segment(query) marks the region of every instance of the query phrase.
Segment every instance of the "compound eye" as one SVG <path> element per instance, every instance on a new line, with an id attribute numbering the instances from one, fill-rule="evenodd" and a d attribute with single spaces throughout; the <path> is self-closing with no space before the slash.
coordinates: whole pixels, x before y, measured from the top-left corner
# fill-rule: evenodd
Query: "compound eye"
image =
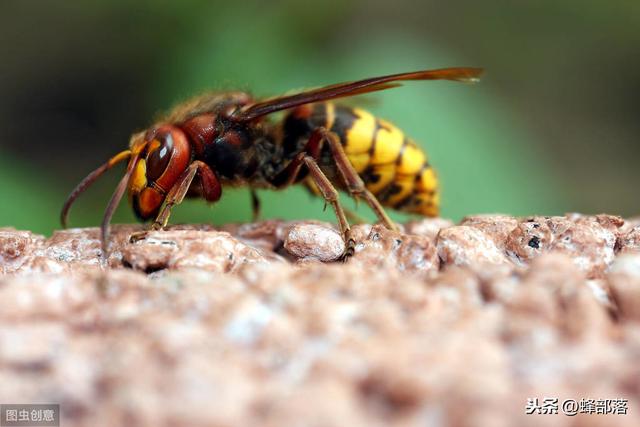
<path id="1" fill-rule="evenodd" d="M 147 174 L 147 179 L 154 181 L 160 178 L 168 167 L 173 151 L 173 139 L 170 133 L 163 134 L 165 135 L 160 134 L 155 137 L 160 143 L 159 147 L 149 153 L 146 160 Z"/>

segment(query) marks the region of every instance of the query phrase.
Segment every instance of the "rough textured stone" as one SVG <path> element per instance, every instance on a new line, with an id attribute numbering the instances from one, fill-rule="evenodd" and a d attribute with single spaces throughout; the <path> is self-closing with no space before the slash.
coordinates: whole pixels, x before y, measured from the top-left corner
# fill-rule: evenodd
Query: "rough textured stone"
<path id="1" fill-rule="evenodd" d="M 140 226 L 114 226 L 109 257 L 103 261 L 97 229 L 76 229 L 57 232 L 50 238 L 10 229 L 0 229 L 0 402 L 60 402 L 65 426 L 105 425 L 266 426 L 300 425 L 347 426 L 531 426 L 543 423 L 560 426 L 640 426 L 640 364 L 640 256 L 635 249 L 635 227 L 616 217 L 572 215 L 561 217 L 514 218 L 498 215 L 468 216 L 460 226 L 441 219 L 408 222 L 401 233 L 366 224 L 353 226 L 356 252 L 346 263 L 332 262 L 343 245 L 335 228 L 323 223 L 275 221 L 227 225 L 222 230 L 200 225 L 173 226 L 131 244 L 129 238 Z M 528 397 L 568 399 L 627 399 L 627 415 L 562 415 L 524 415 Z"/>
<path id="2" fill-rule="evenodd" d="M 496 264 L 500 264 L 508 262 L 504 253 L 499 248 L 491 238 L 477 228 L 469 226 L 462 225 L 442 229 L 438 235 L 437 240 L 437 246 L 438 254 L 444 265 Z"/>
<path id="3" fill-rule="evenodd" d="M 488 214 L 482 215 L 468 216 L 463 219 L 460 225 L 470 226 L 478 229 L 490 237 L 499 249 L 504 250 L 505 242 L 510 233 L 518 226 L 518 220 L 513 217 L 505 215 L 495 215 Z"/>
<path id="4" fill-rule="evenodd" d="M 34 252 L 43 245 L 44 236 L 36 235 L 28 231 L 20 231 L 10 228 L 0 228 L 0 272 L 2 274 L 15 272 L 32 260 Z"/>
<path id="5" fill-rule="evenodd" d="M 625 232 L 620 234 L 617 241 L 616 248 L 618 252 L 623 253 L 640 253 L 640 226 L 635 226 L 630 228 Z"/>
<path id="6" fill-rule="evenodd" d="M 635 253 L 631 254 L 624 254 L 618 257 L 612 266 L 608 278 L 611 289 L 612 296 L 616 303 L 620 315 L 626 319 L 631 319 L 636 321 L 640 321 L 640 254 Z"/>
<path id="7" fill-rule="evenodd" d="M 325 262 L 338 260 L 345 250 L 345 244 L 340 233 L 330 226 L 326 225 L 312 224 L 306 224 L 302 223 L 292 225 L 288 230 L 284 239 L 284 248 L 292 255 L 298 258 L 307 259 L 313 259 Z"/>
<path id="8" fill-rule="evenodd" d="M 435 245 L 437 235 L 441 229 L 453 226 L 454 224 L 451 220 L 440 218 L 425 218 L 423 219 L 410 221 L 404 224 L 403 231 L 407 234 L 418 235 L 428 237 Z"/>
<path id="9" fill-rule="evenodd" d="M 124 264 L 135 269 L 150 272 L 166 269 L 196 268 L 222 272 L 229 272 L 246 263 L 266 262 L 266 258 L 262 255 L 260 250 L 250 247 L 234 238 L 226 232 L 187 230 L 172 230 L 160 232 L 156 231 L 149 232 L 145 238 L 134 243 L 125 244 L 122 250 L 122 259 Z"/>
<path id="10" fill-rule="evenodd" d="M 533 217 L 519 223 L 517 227 L 506 237 L 506 252 L 516 264 L 526 264 L 543 253 L 552 252 L 563 253 L 570 256 L 574 263 L 591 277 L 601 277 L 614 259 L 617 237 L 617 230 L 620 224 L 616 217 L 601 215 L 596 217 L 574 215 L 567 217 Z"/>
<path id="11" fill-rule="evenodd" d="M 532 217 L 518 223 L 517 227 L 506 237 L 505 248 L 512 261 L 519 265 L 526 264 L 539 255 L 544 252 L 549 251 L 554 239 L 554 235 L 560 230 L 565 230 L 572 226 L 572 222 L 565 218 L 543 217 Z"/>
<path id="12" fill-rule="evenodd" d="M 352 261 L 366 268 L 373 267 L 396 269 L 401 271 L 422 272 L 439 269 L 436 247 L 431 237 L 424 235 L 409 235 L 389 230 L 380 224 L 372 227 L 365 227 L 361 226 L 353 233 L 357 243 Z"/>

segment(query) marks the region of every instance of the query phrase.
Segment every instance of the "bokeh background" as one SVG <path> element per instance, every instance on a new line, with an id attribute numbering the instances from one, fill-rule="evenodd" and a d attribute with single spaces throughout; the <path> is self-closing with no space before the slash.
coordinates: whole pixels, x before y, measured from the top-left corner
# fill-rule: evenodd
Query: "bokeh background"
<path id="1" fill-rule="evenodd" d="M 127 146 L 128 135 L 149 125 L 156 114 L 205 89 L 245 89 L 262 96 L 354 79 L 417 69 L 467 65 L 483 67 L 488 71 L 479 86 L 442 82 L 416 83 L 356 100 L 380 116 L 391 120 L 424 146 L 440 174 L 443 188 L 443 215 L 457 219 L 472 213 L 502 212 L 516 215 L 606 212 L 630 217 L 640 211 L 638 192 L 640 60 L 640 1 L 485 0 L 419 1 L 348 0 L 298 1 L 105 1 L 101 2 L 2 0 L 0 10 L 0 224 L 49 233 L 58 225 L 58 212 L 68 192 L 86 174 L 111 155 Z M 174 210 L 173 222 L 194 221 L 220 223 L 250 219 L 249 194 L 244 190 L 230 190 L 215 207 L 193 200 Z M 299 188 L 280 192 L 261 192 L 265 217 L 333 219 L 330 212 L 322 212 L 323 203 Z M 103 209 L 122 171 L 118 168 L 82 197 L 71 214 L 71 224 L 79 226 L 99 224 Z M 115 221 L 134 221 L 129 206 L 123 202 Z M 372 218 L 365 206 L 359 207 L 358 214 Z"/>

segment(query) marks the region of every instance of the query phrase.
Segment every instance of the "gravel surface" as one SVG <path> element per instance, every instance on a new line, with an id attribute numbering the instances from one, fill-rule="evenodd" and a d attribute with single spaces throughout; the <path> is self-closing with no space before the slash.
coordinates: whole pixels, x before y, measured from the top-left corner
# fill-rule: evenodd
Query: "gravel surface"
<path id="1" fill-rule="evenodd" d="M 128 238 L 139 226 L 114 226 L 110 256 L 102 260 L 97 228 L 56 231 L 51 238 L 0 227 L 0 403 L 60 403 L 64 426 L 425 426 L 640 426 L 640 221 L 605 215 L 591 216 L 572 214 L 560 217 L 471 216 L 456 225 L 445 219 L 429 219 L 404 223 L 398 233 L 377 225 L 355 225 L 356 254 L 346 263 L 336 262 L 345 246 L 332 225 L 313 221 L 271 221 L 223 226 L 174 226 L 132 244 Z M 558 398 L 558 414 L 526 414 L 528 399 Z M 627 414 L 588 414 L 591 398 L 601 407 L 608 398 L 608 410 Z M 575 417 L 563 414 L 563 404 L 568 398 L 582 403 Z"/>

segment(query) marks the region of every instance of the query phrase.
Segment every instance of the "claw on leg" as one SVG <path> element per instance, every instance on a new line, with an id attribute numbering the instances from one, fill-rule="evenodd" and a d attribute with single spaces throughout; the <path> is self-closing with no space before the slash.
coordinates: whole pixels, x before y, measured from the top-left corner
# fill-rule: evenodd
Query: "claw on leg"
<path id="1" fill-rule="evenodd" d="M 353 238 L 349 237 L 345 242 L 345 250 L 339 259 L 342 263 L 347 262 L 350 257 L 354 255 L 356 242 Z"/>
<path id="2" fill-rule="evenodd" d="M 129 243 L 130 243 L 134 244 L 147 238 L 149 231 L 147 230 L 140 230 L 142 231 L 135 232 L 130 235 L 129 239 Z"/>

